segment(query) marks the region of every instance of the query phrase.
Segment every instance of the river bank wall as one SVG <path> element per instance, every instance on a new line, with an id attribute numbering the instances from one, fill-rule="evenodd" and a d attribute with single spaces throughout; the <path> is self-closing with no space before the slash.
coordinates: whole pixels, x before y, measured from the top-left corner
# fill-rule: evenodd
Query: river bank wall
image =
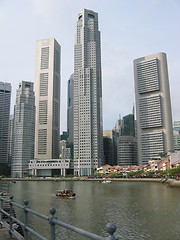
<path id="1" fill-rule="evenodd" d="M 14 182 L 21 181 L 98 181 L 100 182 L 104 180 L 105 179 L 99 178 L 92 178 L 78 177 L 70 178 L 66 177 L 58 178 L 51 178 L 47 177 L 49 178 L 4 178 L 0 179 L 1 182 L 6 181 L 16 183 Z M 165 184 L 170 187 L 180 187 L 180 180 L 171 179 L 153 178 L 108 178 L 105 180 L 110 180 L 113 182 L 151 182 L 155 182 Z"/>

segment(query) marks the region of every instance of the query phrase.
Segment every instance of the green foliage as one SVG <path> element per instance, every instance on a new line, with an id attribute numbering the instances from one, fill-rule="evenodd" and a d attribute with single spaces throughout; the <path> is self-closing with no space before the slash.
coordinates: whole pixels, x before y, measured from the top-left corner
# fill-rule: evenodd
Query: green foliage
<path id="1" fill-rule="evenodd" d="M 100 173 L 94 172 L 94 176 L 97 177 L 99 177 L 103 175 Z"/>
<path id="2" fill-rule="evenodd" d="M 121 173 L 111 173 L 110 172 L 109 177 L 114 178 L 122 178 L 123 176 L 123 174 Z"/>

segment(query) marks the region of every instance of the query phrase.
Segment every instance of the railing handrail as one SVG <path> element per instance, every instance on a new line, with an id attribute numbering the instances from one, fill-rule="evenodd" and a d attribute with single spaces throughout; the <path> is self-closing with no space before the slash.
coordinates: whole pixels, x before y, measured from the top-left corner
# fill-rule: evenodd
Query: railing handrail
<path id="1" fill-rule="evenodd" d="M 24 205 L 21 205 L 13 201 L 13 196 L 10 196 L 9 199 L 3 197 L 3 193 L 0 193 L 0 224 L 2 225 L 9 231 L 10 237 L 14 237 L 18 240 L 23 240 L 21 239 L 28 240 L 29 238 L 29 233 L 30 233 L 38 238 L 36 239 L 43 240 L 47 240 L 47 239 L 37 232 L 28 226 L 29 214 L 29 213 L 40 218 L 45 220 L 49 223 L 51 231 L 51 240 L 55 240 L 57 236 L 56 233 L 55 228 L 56 226 L 60 226 L 81 235 L 91 239 L 98 240 L 118 240 L 119 238 L 115 236 L 116 229 L 116 225 L 112 223 L 108 223 L 106 226 L 106 231 L 109 236 L 107 237 L 103 237 L 82 229 L 66 223 L 60 220 L 59 221 L 55 215 L 56 211 L 56 209 L 54 208 L 50 208 L 49 211 L 51 215 L 50 216 L 50 217 L 37 212 L 33 210 L 28 207 L 29 202 L 26 200 L 24 200 Z M 24 211 L 24 222 L 20 221 L 17 217 L 13 216 L 13 207 L 15 206 L 19 208 L 23 211 Z M 18 235 L 13 226 L 14 222 L 20 225 L 24 231 L 24 237 Z M 9 213 L 3 209 L 3 203 L 5 202 L 9 204 L 9 209 L 10 209 Z M 3 221 L 3 214 L 8 217 L 9 221 L 9 225 L 6 221 Z"/>

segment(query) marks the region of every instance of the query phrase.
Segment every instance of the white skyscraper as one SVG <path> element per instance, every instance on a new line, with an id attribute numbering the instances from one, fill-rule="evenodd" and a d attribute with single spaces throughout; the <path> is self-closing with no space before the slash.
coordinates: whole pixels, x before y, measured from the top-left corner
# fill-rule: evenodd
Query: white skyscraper
<path id="1" fill-rule="evenodd" d="M 139 163 L 147 163 L 150 159 L 156 158 L 169 152 L 174 150 L 173 139 L 172 119 L 171 106 L 168 72 L 167 61 L 165 53 L 158 53 L 152 55 L 139 58 L 134 60 L 134 72 L 135 86 L 136 106 L 137 126 L 138 148 L 138 157 Z"/>
<path id="2" fill-rule="evenodd" d="M 24 177 L 28 175 L 28 164 L 30 160 L 34 157 L 34 147 L 35 125 L 35 96 L 33 88 L 33 84 L 32 82 L 22 81 L 23 82 L 19 84 L 19 87 L 16 92 L 16 103 L 14 107 L 14 125 L 13 146 L 12 163 L 11 174 L 12 172 L 12 177 Z"/>
<path id="3" fill-rule="evenodd" d="M 8 129 L 10 113 L 11 92 L 11 84 L 9 83 L 0 82 L 0 164 L 8 164 Z"/>
<path id="4" fill-rule="evenodd" d="M 36 74 L 35 85 L 36 107 L 36 113 L 35 136 L 35 158 L 44 160 L 45 159 L 55 159 L 59 158 L 59 143 L 60 121 L 60 66 L 60 62 L 61 48 L 57 41 L 53 38 L 51 39 L 41 40 L 37 41 L 36 58 Z"/>
<path id="5" fill-rule="evenodd" d="M 74 107 L 73 109 L 74 131 L 74 173 L 77 175 L 91 175 L 93 169 L 101 166 L 103 158 L 103 137 L 102 114 L 102 90 L 101 67 L 101 55 L 100 32 L 98 28 L 98 14 L 93 11 L 84 9 L 78 16 L 77 23 L 77 29 L 74 53 L 74 77 L 73 100 Z"/>

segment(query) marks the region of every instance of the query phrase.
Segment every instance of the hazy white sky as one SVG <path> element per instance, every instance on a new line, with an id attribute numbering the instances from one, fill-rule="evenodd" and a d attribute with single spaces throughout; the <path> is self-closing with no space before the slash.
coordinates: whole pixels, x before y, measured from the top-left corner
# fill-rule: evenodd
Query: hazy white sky
<path id="1" fill-rule="evenodd" d="M 66 130 L 67 82 L 69 77 L 73 72 L 74 41 L 76 32 L 76 22 L 78 13 L 84 8 L 90 9 L 99 13 L 99 28 L 101 32 L 101 36 L 103 87 L 103 109 L 104 129 L 112 129 L 119 115 L 123 116 L 131 113 L 134 102 L 134 89 L 133 60 L 142 56 L 164 51 L 167 54 L 168 62 L 173 121 L 180 120 L 179 88 L 180 72 L 180 0 L 69 0 L 0 0 L 0 81 L 10 82 L 12 86 L 12 106 L 14 106 L 16 90 L 19 84 L 22 80 L 34 82 L 35 74 L 35 56 L 36 40 L 55 37 L 60 44 L 62 49 L 61 62 L 61 131 Z"/>

